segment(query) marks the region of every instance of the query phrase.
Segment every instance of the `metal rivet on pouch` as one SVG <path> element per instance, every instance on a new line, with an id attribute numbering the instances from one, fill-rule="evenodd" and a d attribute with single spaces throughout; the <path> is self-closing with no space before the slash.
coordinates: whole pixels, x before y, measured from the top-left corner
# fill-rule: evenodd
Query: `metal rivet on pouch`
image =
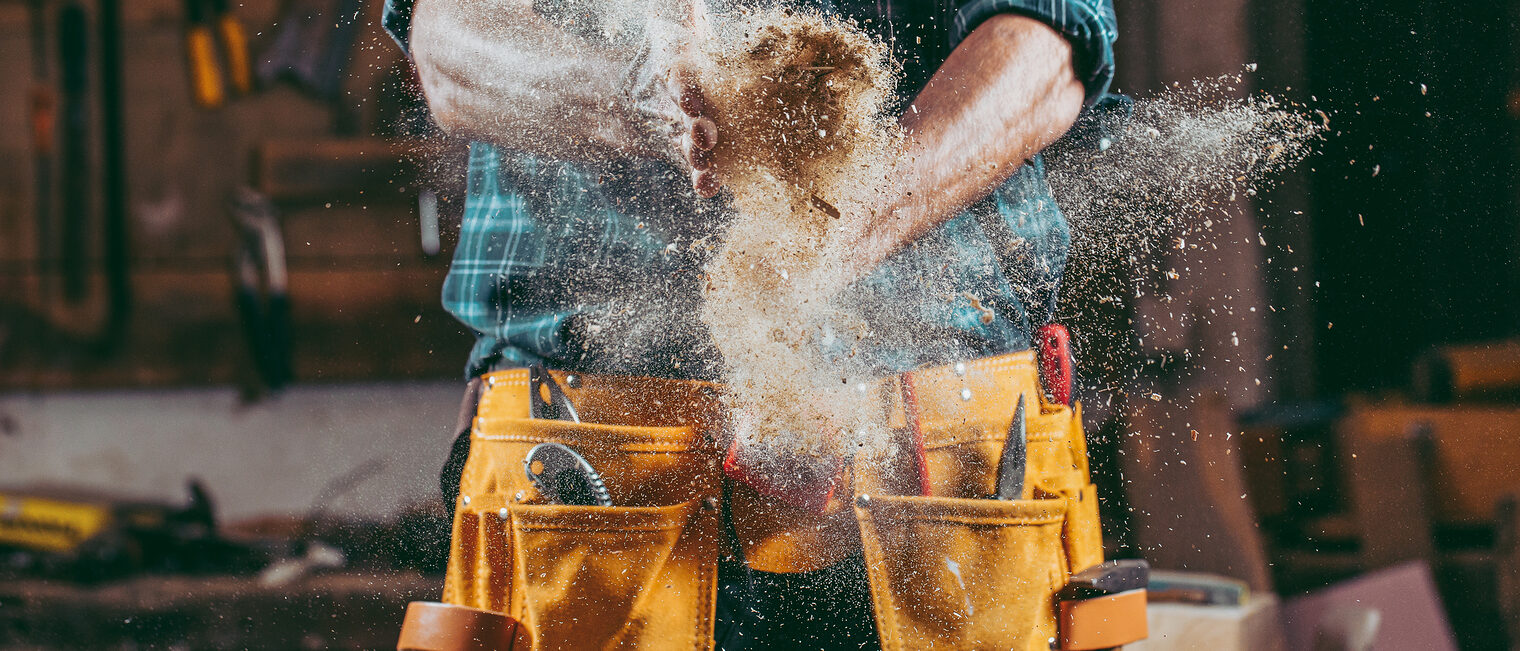
<path id="1" fill-rule="evenodd" d="M 514 499 L 519 502 L 525 501 L 526 497 L 525 491 L 517 491 L 514 496 Z"/>
<path id="2" fill-rule="evenodd" d="M 498 515 L 501 520 L 507 520 L 509 517 L 509 512 L 507 508 L 503 507 L 498 511 Z"/>
<path id="3" fill-rule="evenodd" d="M 463 495 L 460 499 L 463 506 L 468 506 L 471 502 L 471 497 L 467 495 Z"/>
<path id="4" fill-rule="evenodd" d="M 565 380 L 566 384 L 569 388 L 576 389 L 580 388 L 581 384 L 581 380 L 579 376 L 571 374 L 566 376 Z"/>
<path id="5" fill-rule="evenodd" d="M 954 366 L 954 373 L 959 376 L 964 376 L 967 372 L 967 368 L 965 363 L 961 362 L 957 362 Z"/>
<path id="6" fill-rule="evenodd" d="M 968 388 L 963 388 L 960 393 L 960 397 L 962 401 L 970 401 L 972 397 L 972 391 Z"/>
<path id="7" fill-rule="evenodd" d="M 856 499 L 857 505 L 863 508 L 869 506 L 871 499 L 868 494 L 860 494 Z"/>
<path id="8" fill-rule="evenodd" d="M 498 378 L 494 376 L 486 376 L 486 383 L 488 387 L 493 387 L 497 384 Z"/>
<path id="9" fill-rule="evenodd" d="M 715 510 L 719 507 L 719 500 L 715 497 L 709 496 L 703 499 L 703 508 L 710 511 Z"/>

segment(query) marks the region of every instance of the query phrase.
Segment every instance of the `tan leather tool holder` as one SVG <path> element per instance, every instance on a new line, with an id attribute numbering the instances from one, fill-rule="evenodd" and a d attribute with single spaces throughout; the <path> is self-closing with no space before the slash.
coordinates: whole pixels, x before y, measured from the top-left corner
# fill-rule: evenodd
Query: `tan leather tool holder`
<path id="1" fill-rule="evenodd" d="M 837 499 L 820 513 L 806 513 L 733 484 L 729 490 L 737 540 L 727 540 L 722 518 L 724 426 L 718 387 L 706 383 L 552 373 L 584 422 L 530 419 L 527 370 L 489 374 L 473 424 L 470 452 L 462 474 L 443 602 L 504 615 L 515 622 L 513 649 L 712 649 L 718 556 L 737 546 L 753 569 L 775 572 L 817 570 L 863 549 L 881 643 L 885 649 L 1049 649 L 1060 636 L 1055 595 L 1071 574 L 1103 561 L 1096 498 L 1089 480 L 1079 410 L 1044 402 L 1032 351 L 890 377 L 878 384 L 889 425 L 922 443 L 922 452 L 856 463 L 843 474 Z M 532 446 L 548 440 L 572 446 L 600 471 L 616 507 L 549 505 L 524 475 L 523 458 Z M 1027 476 L 1022 500 L 990 500 L 998 461 L 1020 394 L 1027 403 Z M 927 468 L 929 494 L 921 495 L 923 483 L 898 481 L 916 468 Z M 904 383 L 917 389 L 904 399 Z"/>

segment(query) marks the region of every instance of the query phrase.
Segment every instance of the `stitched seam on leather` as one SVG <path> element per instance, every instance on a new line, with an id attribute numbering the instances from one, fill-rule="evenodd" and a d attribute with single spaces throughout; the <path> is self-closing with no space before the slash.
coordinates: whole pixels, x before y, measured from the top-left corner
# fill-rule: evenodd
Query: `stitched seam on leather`
<path id="1" fill-rule="evenodd" d="M 870 513 L 866 512 L 863 522 L 868 522 L 869 531 L 861 530 L 862 546 L 865 553 L 867 563 L 868 585 L 875 601 L 880 607 L 876 609 L 877 619 L 882 623 L 878 627 L 878 634 L 885 651 L 894 651 L 902 648 L 902 641 L 896 614 L 896 605 L 889 590 L 883 585 L 877 584 L 890 581 L 885 577 L 881 577 L 879 581 L 871 581 L 872 577 L 885 573 L 885 561 L 879 538 L 875 535 L 876 525 Z M 871 571 L 872 566 L 876 566 L 876 572 Z"/>
<path id="2" fill-rule="evenodd" d="M 711 628 L 708 624 L 713 612 L 711 581 L 711 574 L 716 572 L 716 556 L 709 571 L 705 556 L 700 560 L 702 567 L 698 585 L 699 607 L 694 634 L 695 648 L 704 651 L 712 648 L 715 644 L 713 637 L 709 632 Z M 688 527 L 684 534 L 690 533 L 692 528 Z M 700 513 L 698 517 L 709 517 Z"/>
<path id="3" fill-rule="evenodd" d="M 513 434 L 482 434 L 476 433 L 476 438 L 483 441 L 538 443 L 552 440 L 605 442 L 605 437 L 585 436 L 561 436 L 549 437 Z M 669 443 L 657 441 L 635 441 L 616 446 L 619 450 L 630 452 L 667 453 L 693 452 L 698 450 L 695 445 L 682 443 Z M 630 449 L 624 446 L 638 446 L 638 449 Z"/>
<path id="4" fill-rule="evenodd" d="M 651 532 L 678 530 L 682 528 L 680 524 L 666 525 L 644 525 L 628 526 L 598 525 L 586 526 L 567 524 L 551 524 L 519 523 L 518 528 L 527 531 L 574 531 L 597 532 L 630 532 L 634 531 Z"/>

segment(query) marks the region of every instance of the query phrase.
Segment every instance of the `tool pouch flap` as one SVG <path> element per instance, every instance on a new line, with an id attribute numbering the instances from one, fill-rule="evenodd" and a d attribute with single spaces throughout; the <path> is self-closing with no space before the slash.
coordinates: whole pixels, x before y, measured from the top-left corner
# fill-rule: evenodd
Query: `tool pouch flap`
<path id="1" fill-rule="evenodd" d="M 714 520 L 710 511 L 695 502 L 659 507 L 625 507 L 518 505 L 511 508 L 514 566 L 519 588 L 514 596 L 536 649 L 605 648 L 678 649 L 706 648 L 711 645 L 716 553 Z"/>
<path id="2" fill-rule="evenodd" d="M 870 495 L 857 498 L 856 512 L 860 522 L 864 552 L 882 646 L 887 651 L 907 649 L 1046 649 L 1056 633 L 1053 598 L 1069 576 L 1061 536 L 1067 505 L 1064 499 L 1002 500 Z"/>

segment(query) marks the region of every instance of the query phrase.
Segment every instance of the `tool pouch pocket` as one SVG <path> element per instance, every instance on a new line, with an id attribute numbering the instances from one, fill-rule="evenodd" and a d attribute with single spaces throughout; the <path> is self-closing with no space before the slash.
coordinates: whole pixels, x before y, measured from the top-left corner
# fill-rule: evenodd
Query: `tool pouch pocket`
<path id="1" fill-rule="evenodd" d="M 519 583 L 513 597 L 520 601 L 521 620 L 531 633 L 534 649 L 586 648 L 591 643 L 607 648 L 689 649 L 709 647 L 712 636 L 711 618 L 715 581 L 715 553 L 711 512 L 695 501 L 663 507 L 622 507 L 518 505 L 511 508 L 514 571 Z"/>
<path id="2" fill-rule="evenodd" d="M 872 495 L 857 500 L 856 511 L 860 522 L 866 565 L 883 650 L 916 649 L 1045 649 L 1057 630 L 1053 598 L 1069 576 L 1062 534 L 1068 503 L 1066 499 L 1001 500 Z"/>
<path id="3" fill-rule="evenodd" d="M 534 649 L 591 648 L 710 649 L 720 516 L 716 496 L 721 493 L 715 457 L 693 427 L 648 427 L 485 416 L 478 419 L 462 477 L 444 601 L 504 613 L 520 622 L 519 636 Z M 616 507 L 549 505 L 526 477 L 522 459 L 535 444 L 552 441 L 571 446 L 601 472 Z"/>

